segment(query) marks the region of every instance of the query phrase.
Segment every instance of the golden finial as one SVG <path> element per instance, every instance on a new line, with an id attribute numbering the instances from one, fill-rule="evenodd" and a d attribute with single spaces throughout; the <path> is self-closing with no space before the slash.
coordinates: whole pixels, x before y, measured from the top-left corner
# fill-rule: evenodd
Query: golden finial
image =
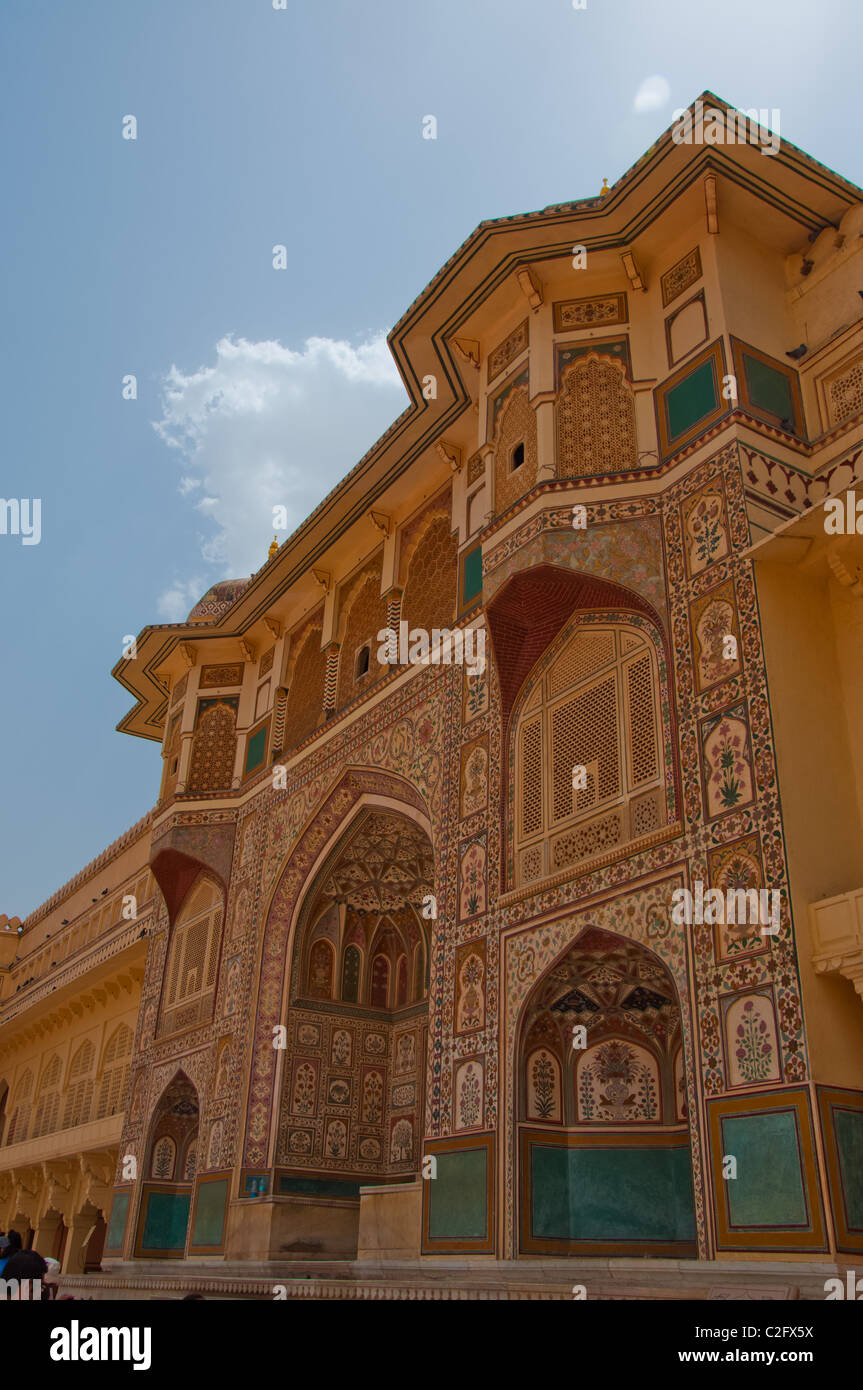
<path id="1" fill-rule="evenodd" d="M 277 538 L 274 534 L 273 540 L 269 547 L 268 554 L 268 559 L 271 559 L 277 553 L 279 546 Z"/>
<path id="2" fill-rule="evenodd" d="M 603 185 L 599 197 L 603 197 L 612 192 L 608 184 L 607 178 L 603 178 Z"/>

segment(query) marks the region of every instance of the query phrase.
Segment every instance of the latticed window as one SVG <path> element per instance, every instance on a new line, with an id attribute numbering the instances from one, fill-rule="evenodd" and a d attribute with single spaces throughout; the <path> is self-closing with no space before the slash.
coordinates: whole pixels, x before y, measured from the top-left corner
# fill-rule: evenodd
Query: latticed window
<path id="1" fill-rule="evenodd" d="M 222 899 L 220 889 L 212 880 L 202 879 L 192 891 L 176 922 L 173 932 L 165 980 L 162 1010 L 162 1032 L 172 1032 L 192 1027 L 205 1020 L 211 1010 L 216 980 L 222 912 Z"/>
<path id="2" fill-rule="evenodd" d="M 623 362 L 617 358 L 591 352 L 571 363 L 563 372 L 556 407 L 558 474 L 562 477 L 576 477 L 625 471 L 637 467 L 634 399 Z"/>
<path id="3" fill-rule="evenodd" d="M 656 659 L 652 645 L 640 630 L 621 624 L 581 626 L 531 683 L 515 727 L 514 829 L 516 882 L 524 883 L 550 876 L 658 829 L 665 825 L 664 773 Z"/>
<path id="4" fill-rule="evenodd" d="M 200 702 L 198 719 L 193 742 L 188 787 L 190 793 L 226 790 L 231 786 L 236 748 L 236 726 L 237 700 L 231 698 Z"/>
<path id="5" fill-rule="evenodd" d="M 62 1067 L 60 1057 L 56 1054 L 48 1064 L 42 1078 L 32 1136 L 36 1138 L 52 1133 L 57 1129 L 58 1114 L 60 1099 L 60 1082 Z"/>
<path id="6" fill-rule="evenodd" d="M 63 1113 L 62 1129 L 65 1129 L 85 1123 L 91 1118 L 93 1091 L 93 1072 L 95 1056 L 95 1050 L 91 1041 L 87 1041 L 75 1052 L 70 1069 Z"/>
<path id="7" fill-rule="evenodd" d="M 96 1119 L 102 1119 L 117 1113 L 123 1106 L 128 1078 L 133 1039 L 131 1030 L 126 1025 L 121 1025 L 110 1038 L 105 1052 L 97 1102 Z"/>
<path id="8" fill-rule="evenodd" d="M 28 1069 L 20 1078 L 16 1084 L 13 1098 L 8 1131 L 6 1139 L 7 1145 L 22 1142 L 27 1138 L 30 1118 L 34 1079 L 33 1073 Z"/>

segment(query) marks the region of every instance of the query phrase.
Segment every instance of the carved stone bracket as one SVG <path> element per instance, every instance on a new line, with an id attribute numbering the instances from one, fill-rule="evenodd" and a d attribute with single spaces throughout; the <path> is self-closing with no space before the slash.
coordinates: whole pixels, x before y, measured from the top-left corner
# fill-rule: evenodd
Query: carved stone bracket
<path id="1" fill-rule="evenodd" d="M 705 177 L 704 182 L 705 203 L 707 224 L 707 230 L 709 234 L 714 235 L 718 234 L 718 210 L 717 181 L 715 175 L 711 174 Z"/>
<path id="2" fill-rule="evenodd" d="M 439 440 L 435 446 L 439 455 L 447 464 L 455 474 L 459 473 L 463 466 L 461 450 L 459 447 L 445 440 Z"/>
<path id="3" fill-rule="evenodd" d="M 480 366 L 480 344 L 477 340 L 455 337 L 450 341 L 463 361 L 478 370 Z"/>
<path id="4" fill-rule="evenodd" d="M 857 993 L 863 998 L 863 887 L 848 893 L 810 903 L 809 911 L 813 966 L 818 974 L 838 974 L 851 981 Z"/>
<path id="5" fill-rule="evenodd" d="M 640 291 L 646 291 L 647 287 L 642 278 L 637 267 L 633 256 L 629 251 L 621 255 L 621 260 L 625 271 L 628 277 L 633 290 Z"/>
<path id="6" fill-rule="evenodd" d="M 523 267 L 516 271 L 516 278 L 523 293 L 527 299 L 531 309 L 535 311 L 542 305 L 543 301 L 542 289 L 537 279 L 528 267 Z"/>

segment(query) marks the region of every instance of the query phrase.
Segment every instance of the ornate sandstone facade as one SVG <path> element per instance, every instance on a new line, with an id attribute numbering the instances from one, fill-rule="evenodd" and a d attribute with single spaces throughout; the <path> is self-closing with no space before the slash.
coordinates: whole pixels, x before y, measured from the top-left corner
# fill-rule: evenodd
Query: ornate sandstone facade
<path id="1" fill-rule="evenodd" d="M 863 1249 L 863 734 L 856 714 L 863 685 L 863 538 L 825 530 L 824 497 L 863 495 L 863 193 L 787 143 L 775 159 L 751 145 L 677 145 L 668 133 L 604 196 L 481 225 L 393 329 L 391 347 L 413 402 L 380 441 L 252 578 L 215 585 L 182 623 L 147 627 L 114 673 L 136 698 L 120 728 L 161 743 L 164 773 L 155 810 L 22 924 L 2 921 L 0 1217 L 62 1253 L 65 1269 L 144 1259 L 570 1255 L 836 1259 Z M 486 666 L 380 663 L 378 633 L 403 621 L 410 632 L 472 628 L 486 638 Z M 778 892 L 776 931 L 678 920 L 679 889 Z"/>

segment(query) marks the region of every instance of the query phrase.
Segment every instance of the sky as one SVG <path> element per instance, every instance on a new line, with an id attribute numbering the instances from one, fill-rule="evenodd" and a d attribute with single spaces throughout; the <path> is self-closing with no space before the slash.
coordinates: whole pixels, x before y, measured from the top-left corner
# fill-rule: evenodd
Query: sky
<path id="1" fill-rule="evenodd" d="M 147 624 L 181 618 L 214 581 L 251 573 L 266 560 L 274 499 L 287 508 L 293 530 L 408 404 L 384 336 L 479 221 L 597 194 L 605 176 L 612 185 L 695 97 L 708 88 L 736 106 L 779 109 L 783 136 L 854 182 L 863 183 L 858 99 L 861 8 L 854 0 L 728 0 L 716 11 L 678 0 L 503 0 L 95 0 L 2 0 L 0 7 L 0 119 L 4 204 L 1 231 L 3 433 L 0 496 L 40 500 L 41 535 L 0 535 L 2 777 L 0 781 L 0 912 L 25 917 L 132 824 L 156 801 L 161 769 L 159 745 L 114 730 L 132 702 L 110 673 L 127 638 Z M 437 139 L 422 138 L 428 115 L 437 119 Z M 285 247 L 285 269 L 273 268 L 275 246 Z"/>

